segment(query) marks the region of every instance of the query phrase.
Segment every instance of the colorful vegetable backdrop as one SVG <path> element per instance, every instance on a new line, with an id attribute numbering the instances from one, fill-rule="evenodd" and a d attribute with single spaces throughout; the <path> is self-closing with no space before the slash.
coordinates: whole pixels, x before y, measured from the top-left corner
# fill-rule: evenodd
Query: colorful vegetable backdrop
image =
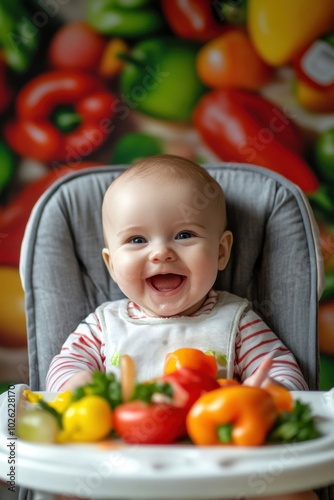
<path id="1" fill-rule="evenodd" d="M 84 2 L 40 2 L 36 0 L 21 0 L 14 2 L 0 0 L 0 264 L 1 270 L 0 309 L 0 380 L 26 381 L 27 369 L 8 370 L 17 352 L 22 369 L 22 354 L 26 349 L 23 297 L 18 275 L 19 253 L 24 229 L 33 205 L 48 186 L 60 176 L 70 171 L 93 165 L 131 163 L 141 157 L 165 152 L 179 154 L 199 162 L 220 161 L 238 161 L 258 164 L 283 174 L 301 187 L 309 197 L 319 225 L 326 276 L 326 286 L 319 309 L 319 333 L 323 372 L 321 376 L 323 388 L 334 387 L 334 56 L 334 4 L 332 0 L 320 0 L 315 8 L 311 0 L 270 2 L 266 0 L 219 0 L 88 0 Z"/>

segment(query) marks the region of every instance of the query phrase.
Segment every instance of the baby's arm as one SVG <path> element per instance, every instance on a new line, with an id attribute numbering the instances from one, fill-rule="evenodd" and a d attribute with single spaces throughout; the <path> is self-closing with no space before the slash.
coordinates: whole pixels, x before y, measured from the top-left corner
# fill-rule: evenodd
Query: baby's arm
<path id="1" fill-rule="evenodd" d="M 67 339 L 62 348 L 60 354 L 54 357 L 50 365 L 46 380 L 46 390 L 51 391 L 60 391 L 70 389 L 86 383 L 90 380 L 92 372 L 96 370 L 104 371 L 103 358 L 101 351 L 102 341 L 101 334 L 102 330 L 97 315 L 94 313 L 88 316 Z"/>
<path id="2" fill-rule="evenodd" d="M 92 371 L 90 370 L 83 370 L 78 372 L 73 375 L 67 380 L 62 387 L 63 391 L 67 390 L 71 390 L 75 389 L 75 388 L 86 384 L 91 382 L 92 378 Z"/>
<path id="3" fill-rule="evenodd" d="M 239 329 L 237 334 L 235 350 L 235 371 L 234 376 L 242 381 L 254 385 L 271 383 L 282 384 L 290 390 L 307 390 L 307 385 L 296 361 L 293 355 L 254 311 L 250 310 L 245 313 L 240 322 Z M 265 360 L 263 366 L 260 364 Z"/>

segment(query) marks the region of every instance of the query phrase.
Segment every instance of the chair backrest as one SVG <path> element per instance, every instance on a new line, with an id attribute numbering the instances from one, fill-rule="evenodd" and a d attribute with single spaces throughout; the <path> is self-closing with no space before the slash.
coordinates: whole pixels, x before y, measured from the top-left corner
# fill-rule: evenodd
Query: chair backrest
<path id="1" fill-rule="evenodd" d="M 226 195 L 229 227 L 234 235 L 232 256 L 227 268 L 218 276 L 216 286 L 249 299 L 255 309 L 295 355 L 311 390 L 318 387 L 317 311 L 319 294 L 323 285 L 322 261 L 319 257 L 315 223 L 306 198 L 296 186 L 280 176 L 260 167 L 240 164 L 214 164 L 205 166 L 209 172 L 222 186 Z M 109 184 L 125 167 L 105 166 L 78 171 L 62 178 L 43 195 L 34 208 L 27 226 L 21 252 L 21 278 L 25 290 L 30 370 L 30 385 L 33 390 L 44 390 L 47 371 L 52 357 L 58 353 L 65 339 L 78 323 L 103 302 L 120 298 L 122 294 L 108 274 L 101 257 L 103 242 L 101 223 L 101 207 L 103 196 Z"/>

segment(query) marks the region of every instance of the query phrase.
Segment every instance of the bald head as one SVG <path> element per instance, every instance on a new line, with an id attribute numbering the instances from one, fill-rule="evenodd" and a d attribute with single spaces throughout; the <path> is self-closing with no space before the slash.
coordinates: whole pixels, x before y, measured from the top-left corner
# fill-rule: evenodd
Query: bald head
<path id="1" fill-rule="evenodd" d="M 206 170 L 190 160 L 180 157 L 172 155 L 158 155 L 139 160 L 126 170 L 112 182 L 107 191 L 104 198 L 102 208 L 102 216 L 104 235 L 106 241 L 106 228 L 109 225 L 111 217 L 117 217 L 117 200 L 119 192 L 123 187 L 132 185 L 135 181 L 139 196 L 142 190 L 150 183 L 155 185 L 157 190 L 163 191 L 163 186 L 167 184 L 173 184 L 186 183 L 192 194 L 192 201 L 185 203 L 181 200 L 178 201 L 180 215 L 185 221 L 193 214 L 195 214 L 210 207 L 214 208 L 214 216 L 217 221 L 221 232 L 225 230 L 227 222 L 226 217 L 226 207 L 224 194 L 220 185 Z M 158 203 L 155 198 L 154 203 Z"/>

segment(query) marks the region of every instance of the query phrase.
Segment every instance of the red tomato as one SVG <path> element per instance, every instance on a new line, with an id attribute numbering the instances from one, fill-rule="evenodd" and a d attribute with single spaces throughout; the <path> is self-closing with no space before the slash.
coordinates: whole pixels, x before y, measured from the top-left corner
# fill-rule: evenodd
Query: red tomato
<path id="1" fill-rule="evenodd" d="M 51 41 L 48 53 L 48 58 L 51 65 L 56 68 L 66 68 L 83 70 L 88 71 L 96 71 L 99 66 L 102 55 L 106 45 L 106 40 L 101 35 L 97 33 L 84 22 L 72 22 L 66 24 L 61 28 L 57 32 Z"/>
<path id="2" fill-rule="evenodd" d="M 154 403 L 148 404 L 141 401 L 132 401 L 120 405 L 114 410 L 113 421 L 115 430 L 124 441 L 133 444 L 169 444 L 174 442 L 185 434 L 186 429 L 185 424 L 186 412 L 184 408 L 165 403 Z"/>

